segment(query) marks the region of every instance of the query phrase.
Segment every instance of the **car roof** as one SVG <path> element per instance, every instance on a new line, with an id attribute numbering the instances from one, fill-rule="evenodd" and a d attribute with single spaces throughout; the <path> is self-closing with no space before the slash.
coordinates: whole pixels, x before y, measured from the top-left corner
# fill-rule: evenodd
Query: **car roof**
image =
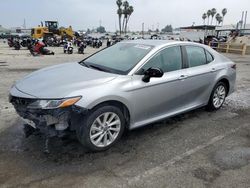
<path id="1" fill-rule="evenodd" d="M 213 51 L 210 47 L 203 44 L 197 43 L 198 42 L 183 41 L 167 40 L 154 40 L 150 39 L 144 40 L 145 39 L 141 39 L 137 40 L 133 40 L 121 41 L 123 43 L 127 43 L 143 45 L 153 46 L 154 48 L 159 49 L 166 46 L 173 45 L 190 45 L 202 47 L 206 49 L 206 50 Z"/>
<path id="2" fill-rule="evenodd" d="M 147 45 L 151 46 L 158 47 L 166 46 L 176 44 L 185 44 L 201 46 L 205 47 L 203 46 L 205 45 L 201 45 L 200 43 L 191 42 L 187 41 L 183 41 L 167 40 L 154 40 L 150 39 L 144 40 L 145 39 L 141 39 L 137 40 L 133 40 L 121 41 L 123 43 L 130 43 L 143 45 Z"/>
<path id="3" fill-rule="evenodd" d="M 170 44 L 176 44 L 181 43 L 180 41 L 168 40 L 145 40 L 141 39 L 139 40 L 132 40 L 122 41 L 122 43 L 129 43 L 138 44 L 145 45 L 156 46 L 154 47 Z"/>
<path id="4" fill-rule="evenodd" d="M 137 44 L 146 45 L 155 46 L 159 46 L 170 43 L 174 43 L 178 41 L 168 40 L 146 40 L 140 39 L 138 40 L 133 40 L 121 41 L 124 43 L 130 43 Z"/>

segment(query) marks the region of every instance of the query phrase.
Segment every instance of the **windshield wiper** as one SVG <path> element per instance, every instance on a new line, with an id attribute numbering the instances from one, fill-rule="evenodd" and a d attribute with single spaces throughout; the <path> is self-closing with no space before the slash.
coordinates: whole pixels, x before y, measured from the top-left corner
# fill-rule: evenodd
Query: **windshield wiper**
<path id="1" fill-rule="evenodd" d="M 88 68 L 90 68 L 102 71 L 107 72 L 111 72 L 111 71 L 105 68 L 103 68 L 99 66 L 87 63 L 89 64 L 86 63 L 88 62 L 81 61 L 83 62 L 78 63 Z"/>
<path id="2" fill-rule="evenodd" d="M 89 67 L 89 65 L 88 65 L 83 61 L 81 62 L 80 63 L 80 64 L 86 67 Z"/>
<path id="3" fill-rule="evenodd" d="M 106 72 L 110 72 L 110 71 L 106 69 L 99 66 L 94 65 L 90 64 L 89 63 L 88 67 L 98 70 Z"/>

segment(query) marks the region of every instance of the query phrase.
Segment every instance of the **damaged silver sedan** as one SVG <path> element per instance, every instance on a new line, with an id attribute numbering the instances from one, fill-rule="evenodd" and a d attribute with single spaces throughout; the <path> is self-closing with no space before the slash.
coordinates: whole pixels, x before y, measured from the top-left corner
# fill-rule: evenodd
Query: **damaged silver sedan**
<path id="1" fill-rule="evenodd" d="M 226 97 L 234 91 L 237 65 L 207 46 L 186 42 L 169 41 L 137 40 L 139 41 L 122 42 L 101 51 L 79 62 L 62 64 L 42 69 L 27 76 L 13 85 L 10 91 L 10 101 L 14 106 L 17 112 L 25 121 L 25 131 L 28 136 L 34 131 L 40 131 L 48 137 L 65 135 L 74 133 L 83 145 L 93 151 L 101 151 L 109 148 L 119 140 L 125 129 L 132 129 L 161 120 L 165 118 L 204 106 L 211 110 L 218 110 L 223 104 Z"/>

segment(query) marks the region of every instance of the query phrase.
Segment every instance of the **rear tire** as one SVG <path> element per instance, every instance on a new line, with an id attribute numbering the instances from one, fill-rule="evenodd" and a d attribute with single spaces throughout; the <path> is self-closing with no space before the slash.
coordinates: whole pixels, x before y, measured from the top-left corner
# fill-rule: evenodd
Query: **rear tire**
<path id="1" fill-rule="evenodd" d="M 87 148 L 92 151 L 103 151 L 108 149 L 114 145 L 120 138 L 122 135 L 124 131 L 125 125 L 125 119 L 123 114 L 119 108 L 114 106 L 103 106 L 101 107 L 96 109 L 89 113 L 84 119 L 80 126 L 79 125 L 76 131 L 77 137 L 81 144 Z"/>
<path id="2" fill-rule="evenodd" d="M 227 95 L 228 89 L 225 83 L 223 82 L 218 82 L 213 89 L 208 103 L 206 107 L 207 110 L 210 111 L 214 111 L 220 109 L 221 107 L 224 103 L 225 99 Z"/>

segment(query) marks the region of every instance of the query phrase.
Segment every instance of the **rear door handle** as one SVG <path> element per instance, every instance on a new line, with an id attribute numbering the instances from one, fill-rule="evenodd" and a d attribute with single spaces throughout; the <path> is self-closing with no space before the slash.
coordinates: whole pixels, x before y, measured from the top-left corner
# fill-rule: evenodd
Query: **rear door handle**
<path id="1" fill-rule="evenodd" d="M 187 78 L 189 76 L 187 75 L 181 75 L 179 78 L 179 80 L 182 80 Z"/>

